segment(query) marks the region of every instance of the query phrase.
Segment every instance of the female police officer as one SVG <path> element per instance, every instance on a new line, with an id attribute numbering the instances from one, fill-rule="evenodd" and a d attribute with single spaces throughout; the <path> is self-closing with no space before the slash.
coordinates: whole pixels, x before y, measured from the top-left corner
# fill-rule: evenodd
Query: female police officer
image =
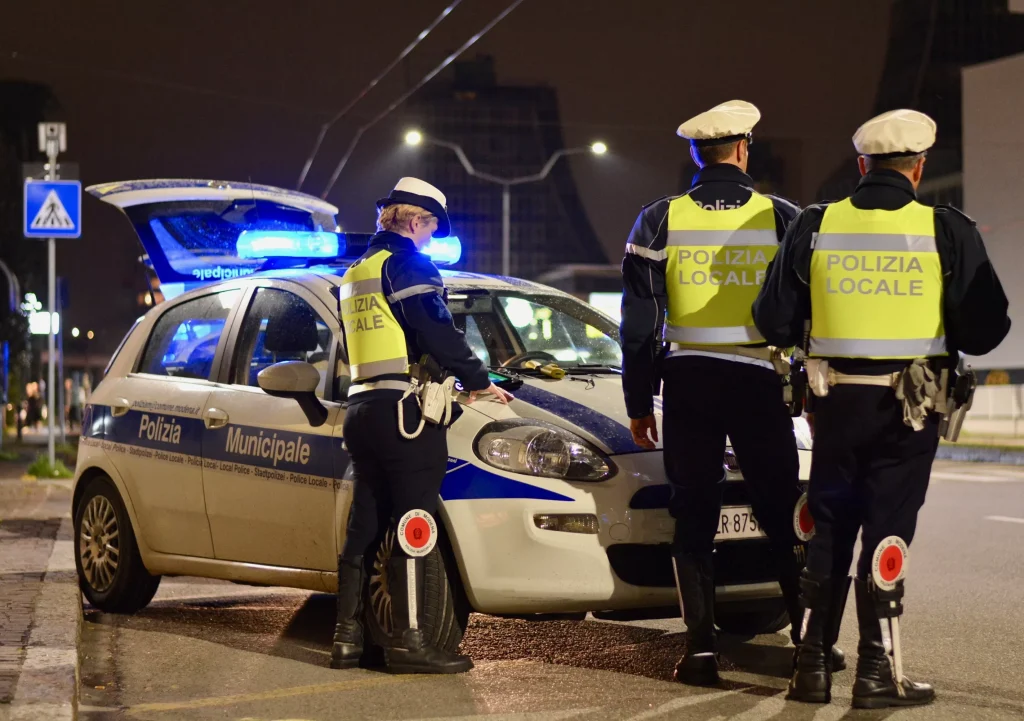
<path id="1" fill-rule="evenodd" d="M 447 463 L 446 424 L 421 423 L 421 412 L 414 396 L 410 396 L 410 365 L 428 354 L 443 369 L 457 376 L 473 400 L 480 390 L 505 403 L 513 396 L 489 382 L 486 366 L 474 355 L 461 332 L 456 329 L 444 299 L 444 287 L 439 272 L 422 250 L 434 235 L 445 238 L 451 230 L 443 194 L 430 184 L 416 178 L 402 178 L 388 197 L 378 201 L 378 232 L 370 241 L 368 250 L 343 276 L 340 289 L 340 307 L 353 383 L 344 425 L 344 439 L 351 456 L 355 487 L 345 546 L 339 560 L 338 616 L 331 660 L 332 669 L 357 666 L 364 646 L 360 621 L 365 558 L 383 526 L 400 521 L 409 511 L 416 511 L 431 524 Z M 421 630 L 424 558 L 409 556 L 397 541 L 387 570 L 394 630 L 392 642 L 385 652 L 388 669 L 395 673 L 459 673 L 473 668 L 470 659 L 429 645 Z"/>

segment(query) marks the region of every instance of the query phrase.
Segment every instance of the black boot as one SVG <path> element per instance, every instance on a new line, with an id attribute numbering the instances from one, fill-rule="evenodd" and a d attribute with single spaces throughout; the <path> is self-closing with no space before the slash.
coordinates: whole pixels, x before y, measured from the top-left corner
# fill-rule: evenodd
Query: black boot
<path id="1" fill-rule="evenodd" d="M 798 638 L 802 624 L 794 629 L 794 641 L 798 644 L 794 657 L 794 669 L 786 699 L 813 703 L 829 703 L 831 699 L 831 653 L 829 635 L 834 583 L 831 578 L 814 576 L 805 569 L 800 580 L 802 604 L 809 612 L 802 640 Z"/>
<path id="2" fill-rule="evenodd" d="M 713 686 L 720 683 L 716 651 L 716 638 L 714 624 L 714 611 L 715 595 L 712 554 L 678 554 L 673 557 L 677 579 L 677 589 L 681 598 L 687 645 L 685 654 L 676 665 L 673 679 L 684 684 L 702 686 Z"/>
<path id="3" fill-rule="evenodd" d="M 338 571 L 337 618 L 330 663 L 332 669 L 352 668 L 358 666 L 363 653 L 363 631 L 361 623 L 362 605 L 362 596 L 364 577 L 363 556 L 347 562 L 339 557 Z"/>
<path id="4" fill-rule="evenodd" d="M 386 664 L 389 672 L 399 674 L 427 673 L 432 674 L 451 674 L 469 671 L 474 665 L 468 656 L 451 653 L 430 644 L 421 627 L 424 617 L 424 583 L 425 563 L 423 558 L 410 559 L 398 552 L 390 558 L 388 568 L 392 605 L 392 614 L 394 629 L 391 646 L 385 650 Z M 408 589 L 415 582 L 415 590 L 411 595 Z M 415 601 L 415 608 L 410 610 L 410 601 Z M 416 580 L 410 578 L 410 571 Z"/>
<path id="5" fill-rule="evenodd" d="M 776 561 L 779 568 L 779 581 L 785 603 L 791 622 L 791 638 L 795 647 L 793 659 L 793 672 L 797 667 L 797 651 L 801 643 L 800 633 L 803 623 L 805 606 L 801 594 L 801 573 L 803 566 L 804 546 L 795 547 L 792 554 L 776 554 Z M 838 630 L 849 587 L 849 578 L 842 584 L 829 584 L 833 592 L 841 593 L 842 598 L 838 606 L 838 614 L 835 618 L 835 633 L 831 642 L 831 672 L 844 671 L 847 667 L 844 651 L 834 645 L 838 637 Z"/>
<path id="6" fill-rule="evenodd" d="M 855 583 L 858 622 L 860 635 L 856 679 L 853 689 L 853 707 L 863 709 L 885 708 L 892 706 L 914 706 L 927 704 L 935 699 L 934 688 L 928 684 L 911 682 L 906 676 L 898 684 L 889 656 L 885 650 L 880 622 L 882 618 L 874 594 L 869 590 L 867 582 L 857 579 Z M 900 608 L 899 600 L 902 596 L 902 581 L 893 594 Z"/>

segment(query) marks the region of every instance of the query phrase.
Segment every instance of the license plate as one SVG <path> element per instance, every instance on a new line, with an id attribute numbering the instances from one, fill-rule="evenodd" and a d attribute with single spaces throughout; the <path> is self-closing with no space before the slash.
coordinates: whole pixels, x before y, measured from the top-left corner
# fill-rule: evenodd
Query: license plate
<path id="1" fill-rule="evenodd" d="M 730 506 L 722 508 L 720 515 L 718 528 L 715 541 L 726 541 L 766 537 L 753 514 L 750 506 Z"/>

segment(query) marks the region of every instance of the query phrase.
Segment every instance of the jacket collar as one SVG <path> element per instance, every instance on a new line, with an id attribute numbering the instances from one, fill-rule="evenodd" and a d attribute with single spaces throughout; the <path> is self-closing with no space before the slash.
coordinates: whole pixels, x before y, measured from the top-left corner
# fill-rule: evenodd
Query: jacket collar
<path id="1" fill-rule="evenodd" d="M 891 188 L 901 190 L 910 195 L 913 200 L 917 198 L 916 192 L 908 178 L 897 171 L 889 169 L 881 169 L 872 171 L 862 177 L 857 186 L 857 191 L 871 187 L 878 187 Z"/>
<path id="2" fill-rule="evenodd" d="M 713 182 L 732 182 L 753 188 L 753 179 L 736 166 L 728 163 L 721 163 L 704 166 L 693 176 L 691 187 L 696 187 L 704 183 Z"/>
<path id="3" fill-rule="evenodd" d="M 396 251 L 418 252 L 412 239 L 401 235 L 392 231 L 380 231 L 369 240 L 369 248 L 385 247 L 389 250 Z"/>

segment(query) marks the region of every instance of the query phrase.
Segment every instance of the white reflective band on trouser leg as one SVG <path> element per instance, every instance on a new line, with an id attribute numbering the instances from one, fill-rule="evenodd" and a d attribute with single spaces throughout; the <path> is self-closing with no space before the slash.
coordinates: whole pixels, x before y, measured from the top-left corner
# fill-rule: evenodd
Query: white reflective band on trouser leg
<path id="1" fill-rule="evenodd" d="M 373 382 L 350 385 L 348 392 L 349 398 L 357 394 L 374 390 L 391 390 L 404 391 L 408 389 L 411 384 L 407 381 L 386 380 L 382 381 Z"/>
<path id="2" fill-rule="evenodd" d="M 412 558 L 407 558 L 406 562 L 407 566 L 406 572 L 407 576 L 406 582 L 408 602 L 409 624 L 410 629 L 418 629 L 417 589 L 416 566 L 416 560 Z"/>
<path id="3" fill-rule="evenodd" d="M 941 355 L 947 352 L 945 337 L 913 339 L 850 339 L 818 338 L 811 336 L 809 350 L 811 355 L 823 357 L 855 357 L 870 358 L 874 357 L 889 358 L 914 358 Z"/>
<path id="4" fill-rule="evenodd" d="M 409 364 L 407 358 L 394 358 L 385 360 L 353 364 L 351 366 L 352 377 L 356 379 L 368 378 L 388 374 L 407 373 Z"/>
<path id="5" fill-rule="evenodd" d="M 653 250 L 648 247 L 638 245 L 631 243 L 627 243 L 626 248 L 626 253 L 636 255 L 650 260 L 659 261 L 667 260 L 667 249 Z"/>
<path id="6" fill-rule="evenodd" d="M 372 278 L 368 279 L 343 283 L 339 289 L 339 300 L 345 300 L 352 297 L 382 292 L 382 282 L 380 278 Z"/>
<path id="7" fill-rule="evenodd" d="M 666 324 L 664 334 L 664 340 L 693 344 L 702 344 L 723 345 L 764 342 L 764 339 L 755 326 L 703 327 L 688 327 Z"/>

